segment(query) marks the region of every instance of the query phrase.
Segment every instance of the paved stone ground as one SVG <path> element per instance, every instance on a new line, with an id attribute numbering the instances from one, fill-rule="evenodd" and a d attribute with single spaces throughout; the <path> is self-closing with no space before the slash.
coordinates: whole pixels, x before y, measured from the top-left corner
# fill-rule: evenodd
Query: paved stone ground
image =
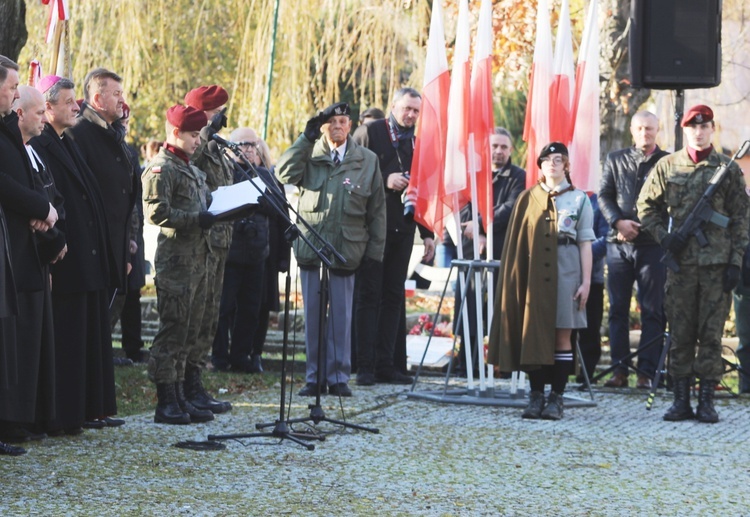
<path id="1" fill-rule="evenodd" d="M 381 385 L 355 389 L 354 397 L 343 400 L 344 417 L 337 398 L 323 397 L 326 416 L 380 429 L 378 435 L 323 423 L 316 427 L 326 436 L 311 452 L 288 440 L 257 438 L 226 441 L 227 450 L 206 452 L 177 449 L 171 446 L 180 440 L 205 440 L 208 435 L 254 432 L 254 424 L 277 419 L 279 389 L 238 395 L 233 412 L 205 425 L 169 426 L 152 424 L 152 413 L 129 417 L 124 428 L 89 431 L 78 437 L 48 439 L 28 447 L 29 453 L 18 458 L 0 457 L 0 515 L 185 515 L 440 516 L 637 515 L 750 515 L 750 452 L 746 449 L 750 422 L 750 398 L 719 397 L 720 423 L 711 425 L 694 422 L 668 423 L 660 418 L 670 402 L 660 393 L 651 411 L 645 410 L 645 394 L 634 391 L 596 390 L 597 407 L 567 409 L 563 421 L 522 421 L 519 409 L 434 403 L 405 397 L 400 387 Z M 291 417 L 308 417 L 307 399 L 293 398 Z M 443 379 L 422 379 L 418 389 L 440 389 Z M 306 429 L 308 424 L 294 424 L 297 429 Z"/>

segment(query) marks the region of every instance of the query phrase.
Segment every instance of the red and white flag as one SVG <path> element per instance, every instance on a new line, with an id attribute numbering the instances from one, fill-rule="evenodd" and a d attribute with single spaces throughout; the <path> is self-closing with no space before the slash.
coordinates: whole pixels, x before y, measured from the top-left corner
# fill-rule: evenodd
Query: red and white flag
<path id="1" fill-rule="evenodd" d="M 549 111 L 550 107 L 549 103 L 553 72 L 552 38 L 551 33 L 548 0 L 538 0 L 535 49 L 533 60 L 526 110 L 523 138 L 527 143 L 526 187 L 531 187 L 537 182 L 539 175 L 539 170 L 536 163 L 537 156 L 543 147 L 550 142 Z"/>
<path id="2" fill-rule="evenodd" d="M 441 1 L 435 1 L 433 5 L 430 29 L 428 40 L 421 113 L 418 123 L 416 143 L 412 163 L 410 184 L 407 190 L 407 195 L 415 199 L 415 220 L 435 232 L 438 237 L 442 235 L 444 214 L 444 190 L 442 178 L 445 165 L 448 106 L 450 79 L 445 48 L 444 28 Z"/>
<path id="3" fill-rule="evenodd" d="M 598 191 L 600 179 L 600 153 L 599 70 L 598 10 L 596 0 L 590 0 L 576 72 L 576 91 L 574 111 L 574 133 L 570 150 L 571 170 L 571 178 L 576 187 L 591 193 Z"/>
<path id="4" fill-rule="evenodd" d="M 443 176 L 445 213 L 444 218 L 452 213 L 456 214 L 470 199 L 467 177 L 468 169 L 468 151 L 467 147 L 469 132 L 470 66 L 470 46 L 468 0 L 459 0 L 459 7 L 448 106 L 448 122 L 446 142 L 446 156 Z"/>
<path id="5" fill-rule="evenodd" d="M 67 0 L 41 0 L 42 5 L 50 5 L 50 12 L 48 20 L 46 38 L 46 43 L 48 44 L 52 43 L 58 21 L 68 20 L 70 18 L 69 11 L 67 4 Z"/>
<path id="6" fill-rule="evenodd" d="M 574 74 L 574 66 L 569 4 L 568 0 L 562 0 L 562 4 L 556 38 L 553 62 L 554 72 L 550 101 L 550 141 L 561 142 L 568 146 L 571 140 L 573 132 L 573 121 L 574 87 L 575 83 Z"/>
<path id="7" fill-rule="evenodd" d="M 471 115 L 469 130 L 470 138 L 474 145 L 474 155 L 469 164 L 470 172 L 472 166 L 476 168 L 477 192 L 477 201 L 478 209 L 486 230 L 493 221 L 492 165 L 489 139 L 494 130 L 494 118 L 492 80 L 492 55 L 493 39 L 492 16 L 492 0 L 482 0 L 477 27 L 477 35 L 474 52 L 474 58 L 471 81 L 470 111 Z"/>

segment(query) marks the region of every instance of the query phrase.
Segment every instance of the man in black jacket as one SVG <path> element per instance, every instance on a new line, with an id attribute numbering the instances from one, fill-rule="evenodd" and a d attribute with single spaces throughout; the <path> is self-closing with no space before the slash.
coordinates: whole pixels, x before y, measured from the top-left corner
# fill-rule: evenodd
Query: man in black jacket
<path id="1" fill-rule="evenodd" d="M 605 160 L 599 194 L 599 208 L 611 227 L 607 252 L 609 307 L 609 332 L 612 364 L 619 363 L 630 352 L 629 341 L 629 318 L 633 284 L 637 282 L 639 303 L 641 310 L 641 336 L 639 345 L 638 364 L 639 373 L 636 386 L 642 389 L 650 389 L 661 347 L 659 336 L 663 334 L 665 326 L 663 307 L 666 272 L 660 261 L 664 250 L 647 234 L 640 231 L 640 224 L 636 211 L 636 201 L 648 174 L 660 158 L 668 154 L 656 145 L 659 124 L 658 117 L 647 111 L 640 111 L 632 117 L 630 129 L 635 145 L 631 147 L 610 153 Z M 628 367 L 621 364 L 604 386 L 611 387 L 628 387 Z"/>
<path id="2" fill-rule="evenodd" d="M 69 254 L 51 266 L 56 358 L 56 418 L 47 430 L 50 435 L 79 434 L 83 427 L 99 428 L 125 421 L 109 418 L 116 413 L 115 387 L 111 340 L 108 322 L 111 255 L 104 205 L 97 182 L 76 145 L 65 131 L 77 124 L 79 109 L 76 100 L 74 85 L 70 80 L 56 76 L 45 76 L 36 87 L 44 94 L 47 122 L 41 134 L 30 142 L 32 146 L 48 165 L 56 187 L 65 199 L 65 211 L 57 225 L 65 236 Z"/>
<path id="3" fill-rule="evenodd" d="M 402 197 L 408 183 L 414 148 L 414 129 L 420 112 L 422 101 L 420 93 L 411 88 L 401 88 L 395 93 L 388 118 L 375 120 L 359 127 L 352 136 L 354 140 L 374 152 L 378 157 L 386 194 L 387 232 L 383 263 L 364 260 L 356 275 L 356 320 L 358 385 L 371 385 L 376 382 L 400 384 L 410 384 L 412 379 L 405 373 L 406 362 L 405 335 L 399 335 L 400 323 L 405 320 L 404 284 L 413 247 L 415 224 L 412 213 L 407 215 Z M 424 243 L 423 262 L 429 262 L 434 256 L 434 234 L 420 225 L 419 230 Z"/>
<path id="4" fill-rule="evenodd" d="M 84 102 L 81 107 L 80 120 L 75 126 L 66 130 L 65 134 L 75 142 L 97 181 L 104 205 L 114 262 L 110 272 L 111 280 L 111 295 L 117 293 L 119 299 L 110 307 L 110 314 L 118 316 L 123 303 L 127 282 L 126 278 L 130 268 L 130 249 L 136 245 L 130 238 L 131 217 L 136 197 L 135 182 L 139 180 L 133 173 L 125 141 L 125 130 L 121 123 L 124 103 L 122 81 L 120 76 L 104 68 L 96 68 L 88 73 L 84 81 Z"/>
<path id="5" fill-rule="evenodd" d="M 18 65 L 4 56 L 0 56 L 0 161 L 0 202 L 6 217 L 8 239 L 11 249 L 11 261 L 16 285 L 18 311 L 15 323 L 16 346 L 12 355 L 16 363 L 3 365 L 10 376 L 0 392 L 0 441 L 24 441 L 40 435 L 29 432 L 28 426 L 36 422 L 47 421 L 54 417 L 54 376 L 53 361 L 54 355 L 48 281 L 45 264 L 40 262 L 36 232 L 43 233 L 52 229 L 57 221 L 57 212 L 46 196 L 43 183 L 36 177 L 31 165 L 18 124 L 18 116 L 11 108 L 18 95 Z"/>

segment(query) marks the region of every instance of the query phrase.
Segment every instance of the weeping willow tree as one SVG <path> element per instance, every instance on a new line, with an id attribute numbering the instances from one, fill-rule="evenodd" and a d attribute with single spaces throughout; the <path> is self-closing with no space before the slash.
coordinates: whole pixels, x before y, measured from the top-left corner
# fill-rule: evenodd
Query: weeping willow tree
<path id="1" fill-rule="evenodd" d="M 261 129 L 264 119 L 264 103 L 273 34 L 273 2 L 258 0 L 189 1 L 185 0 L 134 0 L 115 2 L 88 0 L 69 0 L 71 12 L 70 33 L 73 67 L 72 78 L 79 86 L 90 69 L 101 65 L 121 75 L 131 109 L 136 140 L 162 136 L 165 108 L 180 101 L 188 90 L 202 84 L 219 83 L 230 91 L 229 112 L 230 126 L 246 125 Z M 315 111 L 337 100 L 348 100 L 355 107 L 386 106 L 390 95 L 402 85 L 421 87 L 424 42 L 427 34 L 430 4 L 427 0 L 284 0 L 280 2 L 268 134 L 271 149 L 283 150 Z M 29 40 L 21 56 L 22 64 L 36 57 L 46 64 L 50 51 L 43 42 L 47 7 L 28 5 Z"/>

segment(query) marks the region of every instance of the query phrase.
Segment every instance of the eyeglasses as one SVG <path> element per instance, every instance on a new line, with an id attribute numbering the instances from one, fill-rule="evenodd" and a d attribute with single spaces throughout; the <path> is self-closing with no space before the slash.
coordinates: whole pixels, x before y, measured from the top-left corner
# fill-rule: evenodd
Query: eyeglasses
<path id="1" fill-rule="evenodd" d="M 241 148 L 246 149 L 244 150 L 254 149 L 258 147 L 258 142 L 241 141 L 236 144 Z"/>
<path id="2" fill-rule="evenodd" d="M 542 163 L 546 162 L 550 162 L 554 165 L 559 165 L 563 164 L 563 158 L 559 156 L 553 158 L 549 157 L 546 157 L 541 160 Z"/>

